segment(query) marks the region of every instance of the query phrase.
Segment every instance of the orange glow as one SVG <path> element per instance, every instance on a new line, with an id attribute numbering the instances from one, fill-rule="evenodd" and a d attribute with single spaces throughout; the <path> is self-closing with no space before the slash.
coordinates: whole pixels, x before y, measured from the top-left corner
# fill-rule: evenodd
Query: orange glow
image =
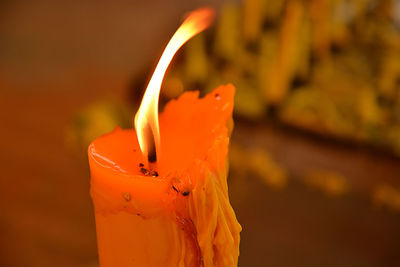
<path id="1" fill-rule="evenodd" d="M 158 117 L 158 106 L 160 89 L 166 71 L 173 57 L 181 46 L 194 36 L 207 28 L 211 23 L 214 17 L 214 11 L 209 8 L 201 8 L 190 13 L 175 33 L 167 45 L 159 61 L 147 87 L 139 109 L 135 117 L 135 126 L 138 139 L 139 145 L 143 154 L 149 158 L 149 153 L 157 152 L 157 158 L 159 158 L 160 150 L 160 137 Z"/>

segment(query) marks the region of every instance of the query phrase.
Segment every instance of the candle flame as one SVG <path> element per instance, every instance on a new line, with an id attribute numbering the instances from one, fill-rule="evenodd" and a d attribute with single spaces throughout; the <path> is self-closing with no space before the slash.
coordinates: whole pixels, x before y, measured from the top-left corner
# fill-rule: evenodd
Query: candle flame
<path id="1" fill-rule="evenodd" d="M 207 8 L 201 8 L 190 13 L 172 37 L 166 47 L 159 61 L 147 87 L 140 106 L 135 118 L 135 126 L 140 148 L 143 154 L 148 158 L 149 162 L 155 162 L 160 152 L 160 138 L 158 116 L 158 104 L 161 85 L 166 71 L 172 59 L 181 46 L 194 36 L 207 28 L 212 22 L 214 17 L 214 13 L 213 9 Z"/>

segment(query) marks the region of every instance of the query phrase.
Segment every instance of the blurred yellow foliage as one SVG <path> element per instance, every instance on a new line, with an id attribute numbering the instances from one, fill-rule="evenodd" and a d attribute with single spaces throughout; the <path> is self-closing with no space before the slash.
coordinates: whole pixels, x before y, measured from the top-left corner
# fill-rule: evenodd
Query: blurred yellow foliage
<path id="1" fill-rule="evenodd" d="M 363 0 L 244 0 L 241 5 L 230 2 L 223 5 L 214 31 L 203 34 L 187 44 L 184 63 L 176 65 L 166 79 L 179 77 L 186 90 L 200 89 L 206 92 L 223 83 L 232 83 L 236 86 L 235 114 L 253 120 L 257 120 L 266 115 L 273 116 L 283 123 L 325 135 L 358 142 L 367 142 L 372 145 L 386 148 L 400 155 L 400 135 L 398 130 L 400 122 L 400 20 L 394 16 L 394 1 L 388 0 L 375 1 Z"/>
<path id="2" fill-rule="evenodd" d="M 381 206 L 385 206 L 391 209 L 398 211 L 400 211 L 400 189 L 398 189 L 390 185 L 383 184 L 378 186 L 377 186 L 373 193 L 372 198 L 374 205 Z"/>
<path id="3" fill-rule="evenodd" d="M 271 188 L 276 190 L 280 190 L 286 187 L 288 182 L 288 175 L 285 169 L 275 160 L 272 157 L 267 151 L 260 149 L 255 148 L 249 149 L 245 149 L 239 145 L 233 144 L 230 149 L 230 158 L 232 169 L 233 167 L 236 173 L 243 176 L 246 174 L 250 174 L 261 179 L 262 182 Z"/>
<path id="4" fill-rule="evenodd" d="M 163 96 L 167 97 L 169 99 L 177 98 L 180 94 L 181 95 L 184 90 L 184 86 L 181 79 L 178 78 L 174 76 L 170 76 L 169 79 L 164 82 L 161 92 Z"/>
<path id="5" fill-rule="evenodd" d="M 130 126 L 131 112 L 128 107 L 118 101 L 107 100 L 103 101 L 99 101 L 91 104 L 77 112 L 65 129 L 65 134 L 66 144 L 70 150 L 75 151 L 80 154 L 86 156 L 89 144 L 95 139 L 101 135 L 111 132 L 115 127 L 119 126 L 124 128 Z"/>
<path id="6" fill-rule="evenodd" d="M 318 189 L 325 193 L 326 195 L 333 196 L 338 196 L 348 192 L 349 187 L 348 183 L 345 178 L 341 175 L 335 172 L 324 170 L 314 170 L 309 173 L 304 179 L 305 183 L 311 187 Z"/>

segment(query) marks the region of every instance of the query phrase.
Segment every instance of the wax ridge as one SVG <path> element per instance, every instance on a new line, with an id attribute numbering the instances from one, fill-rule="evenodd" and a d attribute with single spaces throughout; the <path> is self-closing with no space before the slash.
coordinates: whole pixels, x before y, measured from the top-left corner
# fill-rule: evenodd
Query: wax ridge
<path id="1" fill-rule="evenodd" d="M 241 227 L 237 219 L 233 209 L 229 201 L 227 179 L 227 164 L 226 160 L 228 152 L 229 138 L 230 133 L 233 127 L 232 119 L 233 97 L 233 86 L 229 85 L 220 87 L 205 97 L 224 96 L 231 93 L 232 99 L 227 100 L 228 105 L 223 104 L 219 111 L 224 113 L 217 122 L 216 132 L 218 132 L 203 159 L 197 158 L 185 172 L 189 177 L 184 180 L 188 183 L 194 183 L 185 186 L 192 188 L 188 198 L 181 197 L 183 204 L 181 204 L 181 210 L 179 210 L 180 205 L 175 203 L 174 206 L 178 215 L 178 224 L 184 220 L 193 224 L 194 228 L 187 231 L 187 235 L 196 235 L 195 244 L 190 246 L 196 256 L 200 248 L 200 257 L 198 260 L 191 258 L 189 262 L 185 262 L 190 266 L 237 266 L 238 262 L 240 237 Z M 186 95 L 186 101 L 192 97 L 198 99 L 198 94 L 194 93 L 191 95 Z M 228 104 L 230 100 L 232 105 Z M 176 101 L 181 101 L 181 98 Z"/>

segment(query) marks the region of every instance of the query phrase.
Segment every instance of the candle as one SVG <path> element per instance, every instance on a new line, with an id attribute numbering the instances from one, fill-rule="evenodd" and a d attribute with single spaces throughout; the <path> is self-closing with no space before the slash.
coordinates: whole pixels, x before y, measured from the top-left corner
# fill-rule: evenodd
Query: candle
<path id="1" fill-rule="evenodd" d="M 91 174 L 91 195 L 94 203 L 100 265 L 104 267 L 133 266 L 237 266 L 241 227 L 229 202 L 227 183 L 227 164 L 226 160 L 232 123 L 232 116 L 234 89 L 232 85 L 221 86 L 201 99 L 197 91 L 186 92 L 177 99 L 168 102 L 158 120 L 158 98 L 161 85 L 165 72 L 176 51 L 190 38 L 208 27 L 213 17 L 213 11 L 209 9 L 199 9 L 189 15 L 174 35 L 165 50 L 150 81 L 135 119 L 136 132 L 132 129 L 124 130 L 117 128 L 112 132 L 96 139 L 89 147 L 89 159 Z"/>

